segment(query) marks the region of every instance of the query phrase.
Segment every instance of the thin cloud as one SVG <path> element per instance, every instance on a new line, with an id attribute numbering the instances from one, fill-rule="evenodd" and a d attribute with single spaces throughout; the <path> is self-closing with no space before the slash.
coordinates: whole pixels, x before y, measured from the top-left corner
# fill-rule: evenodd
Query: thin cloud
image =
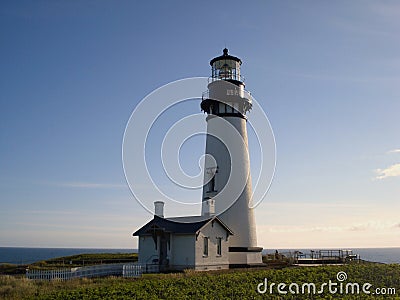
<path id="1" fill-rule="evenodd" d="M 391 150 L 387 152 L 388 154 L 399 153 L 400 153 L 400 149 L 393 149 L 395 150 Z"/>
<path id="2" fill-rule="evenodd" d="M 369 28 L 365 26 L 361 23 L 358 23 L 358 24 L 353 21 L 340 20 L 336 20 L 331 23 L 338 28 L 346 32 L 352 32 L 352 33 L 360 35 L 360 34 L 365 35 L 376 36 L 391 37 L 395 37 L 396 33 L 392 31 L 389 31 L 385 29 L 376 29 L 370 26 Z"/>
<path id="3" fill-rule="evenodd" d="M 400 163 L 399 163 L 392 165 L 385 169 L 377 169 L 376 172 L 377 174 L 376 179 L 384 179 L 390 177 L 399 177 L 400 175 Z"/>
<path id="4" fill-rule="evenodd" d="M 356 225 L 349 227 L 349 231 L 364 231 L 368 228 L 364 225 Z"/>
<path id="5" fill-rule="evenodd" d="M 58 211 L 44 210 L 29 210 L 27 211 L 22 212 L 27 215 L 39 215 L 37 214 L 44 215 L 71 215 L 75 216 L 83 213 L 80 211 L 69 211 L 61 210 L 63 211 L 57 210 Z"/>
<path id="6" fill-rule="evenodd" d="M 370 7 L 371 11 L 382 17 L 386 20 L 391 19 L 394 21 L 398 21 L 400 17 L 400 6 L 398 2 L 390 3 L 378 2 L 374 2 Z"/>
<path id="7" fill-rule="evenodd" d="M 120 184 L 100 183 L 80 182 L 61 182 L 57 183 L 49 183 L 49 185 L 61 187 L 74 188 L 87 188 L 91 189 L 96 188 L 125 188 L 128 186 L 125 184 Z"/>
<path id="8" fill-rule="evenodd" d="M 389 222 L 382 221 L 376 220 L 378 221 L 371 221 L 363 223 L 344 225 L 333 225 L 311 226 L 303 225 L 281 226 L 261 226 L 266 232 L 279 233 L 295 233 L 318 232 L 341 232 L 364 231 L 379 231 L 396 228 L 400 228 L 400 224 L 396 224 Z"/>
<path id="9" fill-rule="evenodd" d="M 53 229 L 65 229 L 65 230 L 69 229 L 72 236 L 77 236 L 77 229 L 80 235 L 84 231 L 92 231 L 104 233 L 109 232 L 117 232 L 122 233 L 130 230 L 125 227 L 116 227 L 112 226 L 112 227 L 104 225 L 105 226 L 93 225 L 89 225 L 75 224 L 67 223 L 57 224 L 53 222 L 49 223 L 43 222 L 16 222 L 15 225 L 18 225 L 32 229 L 37 228 L 43 228 L 50 229 L 47 231 L 52 232 L 50 231 L 57 232 Z M 59 231 L 63 233 L 64 235 L 64 231 Z"/>
<path id="10" fill-rule="evenodd" d="M 341 76 L 332 74 L 314 73 L 306 73 L 292 72 L 280 72 L 286 75 L 296 77 L 313 80 L 332 81 L 336 81 L 355 82 L 360 83 L 383 82 L 391 82 L 396 83 L 400 80 L 400 76 L 345 76 Z"/>

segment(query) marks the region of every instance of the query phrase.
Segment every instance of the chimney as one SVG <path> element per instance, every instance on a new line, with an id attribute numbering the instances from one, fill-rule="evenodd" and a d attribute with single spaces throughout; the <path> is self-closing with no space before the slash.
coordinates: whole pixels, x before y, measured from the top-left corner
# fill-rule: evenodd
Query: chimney
<path id="1" fill-rule="evenodd" d="M 202 206 L 203 215 L 211 217 L 215 215 L 215 200 L 212 198 L 207 198 L 207 199 L 203 201 Z"/>
<path id="2" fill-rule="evenodd" d="M 164 202 L 162 201 L 155 201 L 154 204 L 155 209 L 154 211 L 154 215 L 159 217 L 164 218 Z"/>

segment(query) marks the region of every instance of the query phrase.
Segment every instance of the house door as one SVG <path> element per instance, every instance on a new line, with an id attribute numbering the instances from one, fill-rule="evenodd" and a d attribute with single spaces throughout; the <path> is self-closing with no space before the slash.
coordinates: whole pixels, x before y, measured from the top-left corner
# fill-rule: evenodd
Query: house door
<path id="1" fill-rule="evenodd" d="M 168 265 L 167 252 L 167 245 L 168 239 L 166 234 L 162 234 L 160 238 L 160 249 L 159 262 L 160 266 L 166 266 Z"/>

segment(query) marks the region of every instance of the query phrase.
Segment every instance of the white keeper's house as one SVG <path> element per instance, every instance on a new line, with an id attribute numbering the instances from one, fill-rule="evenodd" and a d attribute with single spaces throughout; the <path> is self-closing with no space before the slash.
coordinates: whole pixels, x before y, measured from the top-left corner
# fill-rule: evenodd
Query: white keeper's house
<path id="1" fill-rule="evenodd" d="M 229 267 L 229 238 L 233 233 L 216 215 L 206 219 L 200 216 L 165 218 L 162 214 L 162 210 L 156 209 L 155 217 L 132 235 L 139 236 L 139 263 L 146 265 L 159 265 L 160 270 L 181 270 L 191 268 L 199 270 L 220 269 L 225 269 Z M 156 207 L 163 206 L 163 202 L 155 202 Z"/>

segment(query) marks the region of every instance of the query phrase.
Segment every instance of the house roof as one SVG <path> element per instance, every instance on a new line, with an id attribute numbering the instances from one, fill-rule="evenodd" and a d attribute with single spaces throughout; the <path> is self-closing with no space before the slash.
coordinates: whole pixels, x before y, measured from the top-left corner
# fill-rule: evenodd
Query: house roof
<path id="1" fill-rule="evenodd" d="M 225 224 L 216 216 L 206 219 L 204 217 L 200 216 L 176 217 L 172 218 L 162 218 L 154 215 L 154 218 L 135 232 L 134 231 L 133 236 L 137 236 L 149 234 L 155 231 L 162 231 L 171 233 L 190 234 L 194 234 L 198 232 L 210 222 L 216 222 L 220 223 L 223 228 L 229 233 L 227 234 L 233 235 L 233 233 L 229 227 Z"/>
<path id="2" fill-rule="evenodd" d="M 181 217 L 175 217 L 165 218 L 166 220 L 175 222 L 186 223 L 193 223 L 200 222 L 205 220 L 204 216 L 185 216 Z M 206 219 L 207 221 L 213 218 L 211 217 Z"/>

